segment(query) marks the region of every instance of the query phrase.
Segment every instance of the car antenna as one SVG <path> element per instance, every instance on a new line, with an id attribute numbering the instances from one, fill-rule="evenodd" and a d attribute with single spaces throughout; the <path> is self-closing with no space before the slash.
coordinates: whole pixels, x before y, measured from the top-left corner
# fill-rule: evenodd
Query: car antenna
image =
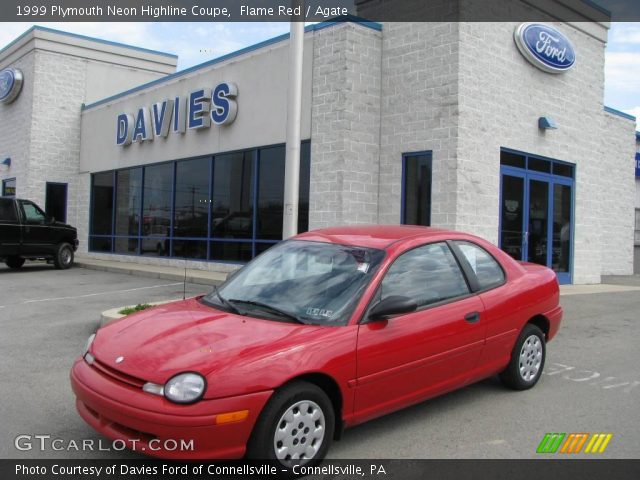
<path id="1" fill-rule="evenodd" d="M 186 296 L 186 288 L 187 268 L 187 259 L 188 258 L 184 257 L 184 268 L 183 287 L 183 300 L 185 300 Z"/>

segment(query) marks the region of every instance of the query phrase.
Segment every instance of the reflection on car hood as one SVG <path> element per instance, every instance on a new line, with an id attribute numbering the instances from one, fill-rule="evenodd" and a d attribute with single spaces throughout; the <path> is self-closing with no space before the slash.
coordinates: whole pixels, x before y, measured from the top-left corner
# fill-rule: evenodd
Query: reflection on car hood
<path id="1" fill-rule="evenodd" d="M 232 366 L 238 362 L 248 362 L 254 357 L 293 348 L 313 336 L 313 332 L 323 327 L 301 325 L 232 314 L 201 304 L 196 298 L 162 305 L 129 316 L 99 329 L 91 351 L 98 360 L 112 368 L 140 379 L 157 383 L 163 383 L 175 374 L 186 371 L 196 371 L 204 375 L 216 369 Z M 116 357 L 125 357 L 121 363 L 115 363 Z"/>

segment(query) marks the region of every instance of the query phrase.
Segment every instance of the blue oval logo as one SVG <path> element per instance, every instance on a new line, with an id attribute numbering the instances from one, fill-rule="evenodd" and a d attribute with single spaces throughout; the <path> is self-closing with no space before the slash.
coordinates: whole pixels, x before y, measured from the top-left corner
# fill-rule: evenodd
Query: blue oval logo
<path id="1" fill-rule="evenodd" d="M 519 26 L 514 33 L 516 44 L 523 56 L 535 66 L 546 72 L 553 73 L 560 73 L 571 69 L 575 63 L 576 57 L 575 50 L 570 40 L 561 32 L 555 28 L 545 24 L 531 23 L 526 23 Z"/>
<path id="2" fill-rule="evenodd" d="M 8 68 L 0 71 L 0 103 L 10 103 L 19 95 L 23 82 L 23 77 L 20 70 L 13 68 Z"/>

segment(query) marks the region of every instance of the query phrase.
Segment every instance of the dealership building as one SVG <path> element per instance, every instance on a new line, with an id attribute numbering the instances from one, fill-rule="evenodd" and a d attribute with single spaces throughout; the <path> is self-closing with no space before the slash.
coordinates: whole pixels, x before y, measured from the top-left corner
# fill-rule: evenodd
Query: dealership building
<path id="1" fill-rule="evenodd" d="M 421 224 L 467 231 L 488 238 L 516 258 L 551 266 L 562 283 L 599 283 L 602 275 L 632 274 L 639 247 L 640 186 L 634 118 L 604 106 L 604 56 L 609 24 L 595 22 L 572 23 L 549 16 L 543 23 L 377 23 L 358 20 L 320 23 L 306 27 L 303 59 L 299 231 L 343 224 Z M 0 175 L 4 193 L 35 200 L 50 214 L 79 228 L 79 256 L 120 261 L 182 266 L 225 272 L 261 253 L 282 238 L 289 41 L 287 34 L 176 73 L 176 56 L 34 26 L 0 52 Z M 595 18 L 593 3 L 584 2 L 584 18 Z"/>

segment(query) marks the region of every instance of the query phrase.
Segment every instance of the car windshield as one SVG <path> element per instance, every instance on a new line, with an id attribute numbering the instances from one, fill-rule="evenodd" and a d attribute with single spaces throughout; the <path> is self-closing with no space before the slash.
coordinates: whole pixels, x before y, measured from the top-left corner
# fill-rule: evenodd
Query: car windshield
<path id="1" fill-rule="evenodd" d="M 258 316 L 264 318 L 318 325 L 345 325 L 362 294 L 384 257 L 384 250 L 307 241 L 289 240 L 271 248 L 248 264 L 222 286 L 203 298 L 204 302 L 213 306 L 245 315 Z"/>

